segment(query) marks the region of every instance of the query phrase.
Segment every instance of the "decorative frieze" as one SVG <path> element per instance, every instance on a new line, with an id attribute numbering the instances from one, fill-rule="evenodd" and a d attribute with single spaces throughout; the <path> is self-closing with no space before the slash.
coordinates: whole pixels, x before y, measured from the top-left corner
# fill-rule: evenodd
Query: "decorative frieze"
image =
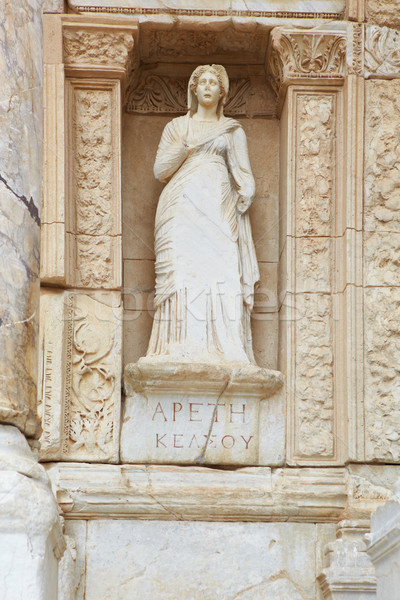
<path id="1" fill-rule="evenodd" d="M 84 294 L 49 291 L 43 293 L 41 321 L 42 379 L 42 394 L 40 406 L 43 431 L 41 442 L 42 459 L 51 460 L 62 459 L 75 460 L 113 461 L 118 460 L 120 409 L 120 399 L 122 316 L 119 296 L 116 292 L 112 297 L 94 299 Z"/>

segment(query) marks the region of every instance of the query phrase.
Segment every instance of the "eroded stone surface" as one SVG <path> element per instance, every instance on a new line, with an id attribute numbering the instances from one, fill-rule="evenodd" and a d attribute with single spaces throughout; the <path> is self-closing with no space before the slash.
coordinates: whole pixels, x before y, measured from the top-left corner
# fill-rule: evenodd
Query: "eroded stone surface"
<path id="1" fill-rule="evenodd" d="M 391 462 L 400 460 L 400 408 L 398 400 L 398 390 L 399 364 L 397 359 L 400 346 L 400 292 L 399 288 L 390 287 L 370 288 L 365 291 L 365 338 L 366 360 L 365 383 L 366 435 L 366 455 L 368 459 L 378 459 Z"/>
<path id="2" fill-rule="evenodd" d="M 399 130 L 400 126 L 400 81 L 366 81 L 366 119 L 365 158 L 365 227 L 367 231 L 379 231 L 400 232 L 400 175 L 399 164 L 400 142 Z"/>
<path id="3" fill-rule="evenodd" d="M 42 57 L 41 24 L 41 9 L 39 2 L 20 4 L 8 3 L 2 8 L 2 24 L 0 32 L 0 71 L 2 75 L 2 83 L 0 91 L 0 120 L 2 124 L 2 135 L 0 141 L 0 204 L 1 208 L 0 253 L 0 295 L 2 299 L 0 313 L 0 333 L 2 340 L 0 355 L 0 421 L 13 423 L 29 436 L 37 436 L 39 431 L 36 413 L 37 346 L 38 306 L 39 289 L 38 285 L 39 267 L 41 180 L 40 160 L 42 143 L 41 108 Z"/>
<path id="4" fill-rule="evenodd" d="M 109 522 L 93 521 L 88 524 L 86 599 L 123 600 L 136 596 L 144 600 L 168 600 L 201 598 L 205 600 L 236 598 L 243 600 L 255 600 L 267 597 L 271 600 L 306 600 L 315 597 L 315 526 L 307 524 L 175 523 L 157 522 Z"/>

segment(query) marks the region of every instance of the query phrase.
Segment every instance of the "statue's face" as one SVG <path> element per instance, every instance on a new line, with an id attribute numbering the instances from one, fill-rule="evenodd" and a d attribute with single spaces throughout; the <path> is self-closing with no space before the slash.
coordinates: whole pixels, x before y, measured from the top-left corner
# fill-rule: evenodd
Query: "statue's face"
<path id="1" fill-rule="evenodd" d="M 217 106 L 219 100 L 221 96 L 221 91 L 218 79 L 214 73 L 210 71 L 206 71 L 200 76 L 197 87 L 195 92 L 200 105 L 207 107 Z"/>

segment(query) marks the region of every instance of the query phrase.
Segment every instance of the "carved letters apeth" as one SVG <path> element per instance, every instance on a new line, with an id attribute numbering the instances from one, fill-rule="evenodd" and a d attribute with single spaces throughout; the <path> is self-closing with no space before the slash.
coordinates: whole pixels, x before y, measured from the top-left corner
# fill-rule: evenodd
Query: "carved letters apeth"
<path id="1" fill-rule="evenodd" d="M 305 78 L 324 78 L 335 79 L 344 77 L 346 50 L 346 38 L 341 34 L 292 32 L 279 27 L 274 29 L 271 34 L 271 45 L 269 55 L 269 67 L 271 78 L 271 82 L 278 95 L 282 88 L 294 79 Z"/>
<path id="2" fill-rule="evenodd" d="M 393 78 L 400 77 L 400 32 L 387 27 L 371 26 L 366 27 L 365 52 L 365 74 L 366 78 L 372 77 Z"/>
<path id="3" fill-rule="evenodd" d="M 127 111 L 137 113 L 162 113 L 183 114 L 187 112 L 187 91 L 188 79 L 172 77 L 154 74 L 144 74 L 139 80 L 136 86 L 128 92 Z M 230 81 L 230 89 L 224 111 L 225 115 L 234 116 L 245 115 L 247 108 L 246 106 L 250 91 L 251 82 L 247 77 Z"/>
<path id="4" fill-rule="evenodd" d="M 119 412 L 119 380 L 120 372 L 115 327 L 106 314 L 107 310 L 88 297 L 70 294 L 67 298 L 66 309 L 67 325 L 66 348 L 66 368 L 63 425 L 63 435 L 62 454 L 63 458 L 79 460 L 107 460 L 116 458 L 116 446 L 119 434 L 118 428 Z"/>
<path id="5" fill-rule="evenodd" d="M 129 59 L 129 54 L 134 46 L 134 41 L 131 33 L 123 32 L 108 32 L 99 30 L 95 31 L 88 29 L 68 29 L 64 31 L 63 39 L 64 49 L 64 60 L 65 64 L 72 64 L 110 65 L 114 65 L 124 69 Z"/>

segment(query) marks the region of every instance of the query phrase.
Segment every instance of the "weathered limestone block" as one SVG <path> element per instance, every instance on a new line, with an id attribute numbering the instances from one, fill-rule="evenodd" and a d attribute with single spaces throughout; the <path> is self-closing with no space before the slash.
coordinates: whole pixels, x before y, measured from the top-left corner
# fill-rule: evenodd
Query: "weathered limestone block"
<path id="1" fill-rule="evenodd" d="M 400 27 L 399 3 L 398 0 L 366 0 L 366 15 L 369 22 L 381 25 L 386 25 L 392 27 Z"/>
<path id="2" fill-rule="evenodd" d="M 38 464 L 21 432 L 13 426 L 0 425 L 0 582 L 1 596 L 3 600 L 30 600 L 34 599 L 53 600 L 57 594 L 57 564 L 64 551 L 65 547 L 57 503 L 50 488 L 48 477 L 42 466 Z"/>
<path id="3" fill-rule="evenodd" d="M 394 591 L 399 589 L 400 581 L 400 488 L 398 484 L 396 492 L 393 500 L 378 508 L 371 518 L 371 532 L 368 536 L 369 544 L 367 551 L 375 567 L 378 581 L 377 590 L 377 596 L 378 600 L 385 600 L 393 597 Z"/>
<path id="4" fill-rule="evenodd" d="M 400 81 L 366 81 L 366 88 L 365 181 L 365 231 L 373 231 L 400 232 L 400 171 L 398 167 L 398 163 L 400 148 L 400 138 L 398 132 L 400 121 Z"/>
<path id="5" fill-rule="evenodd" d="M 372 25 L 366 27 L 365 36 L 365 74 L 366 78 L 377 78 L 391 79 L 400 77 L 400 62 L 398 56 L 400 41 L 400 35 L 398 31 L 394 29 Z"/>
<path id="6" fill-rule="evenodd" d="M 215 523 L 115 521 L 94 520 L 88 523 L 86 578 L 86 599 L 111 598 L 125 600 L 135 597 L 145 600 L 168 600 L 200 598 L 207 600 L 234 598 L 242 600 L 254 600 L 259 598 L 301 600 L 315 598 L 316 587 L 315 576 L 315 548 L 316 526 L 312 524 L 288 523 Z"/>
<path id="7" fill-rule="evenodd" d="M 39 427 L 36 415 L 37 341 L 39 289 L 38 285 L 39 267 L 41 182 L 40 164 L 42 131 L 41 124 L 41 83 L 42 79 L 41 26 L 41 7 L 39 2 L 25 3 L 7 3 L 2 8 L 2 25 L 0 35 L 0 70 L 3 78 L 0 93 L 0 120 L 2 124 L 2 133 L 0 141 L 0 202 L 1 209 L 0 228 L 0 334 L 2 340 L 0 354 L 0 421 L 14 424 L 29 436 L 39 436 Z"/>
<path id="8" fill-rule="evenodd" d="M 400 344 L 400 290 L 396 287 L 378 287 L 365 290 L 365 349 L 366 353 L 365 386 L 365 428 L 366 458 L 389 462 L 398 461 L 400 457 L 400 406 L 398 394 L 398 380 L 400 368 L 397 360 Z"/>
<path id="9" fill-rule="evenodd" d="M 284 452 L 284 410 L 275 404 L 283 400 L 282 394 L 275 395 L 282 386 L 282 375 L 276 371 L 268 371 L 252 365 L 233 366 L 220 364 L 182 364 L 141 359 L 138 363 L 127 365 L 125 372 L 125 382 L 126 398 L 121 433 L 121 461 L 133 463 L 238 464 L 281 464 Z M 265 406 L 270 400 L 275 403 L 272 409 Z M 273 436 L 268 433 L 271 428 L 275 429 Z"/>
<path id="10" fill-rule="evenodd" d="M 43 378 L 42 383 L 40 409 L 42 417 L 41 457 L 47 460 L 70 459 L 75 460 L 118 461 L 121 392 L 120 388 L 122 355 L 122 315 L 121 298 L 118 292 L 96 292 L 91 295 L 75 292 L 61 292 L 48 289 L 42 291 L 41 312 L 41 357 Z"/>
<path id="11" fill-rule="evenodd" d="M 366 286 L 400 286 L 400 233 L 390 232 L 364 233 L 364 266 L 365 276 L 364 281 Z"/>
<path id="12" fill-rule="evenodd" d="M 84 464 L 68 463 L 48 463 L 47 469 L 68 525 L 77 519 L 132 518 L 152 520 L 175 520 L 268 522 L 274 520 L 333 523 L 338 521 L 346 505 L 346 470 L 342 468 L 287 468 L 247 467 L 232 470 L 189 466 L 155 465 L 130 465 Z M 66 533 L 77 538 L 78 532 L 71 531 L 66 526 Z"/>

